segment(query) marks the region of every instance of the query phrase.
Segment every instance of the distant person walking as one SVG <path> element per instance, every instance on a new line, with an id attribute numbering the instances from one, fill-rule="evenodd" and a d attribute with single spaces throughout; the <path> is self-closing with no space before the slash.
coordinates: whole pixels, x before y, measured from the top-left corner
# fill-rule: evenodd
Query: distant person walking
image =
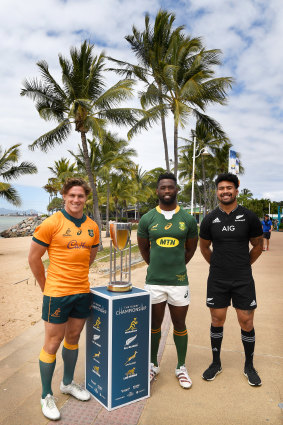
<path id="1" fill-rule="evenodd" d="M 237 199 L 239 182 L 237 176 L 229 173 L 219 175 L 215 182 L 217 190 L 217 197 L 219 201 L 219 206 L 204 218 L 200 227 L 200 248 L 204 257 L 210 265 L 209 275 L 207 285 L 207 305 L 210 309 L 211 317 L 211 324 L 210 333 L 213 362 L 203 373 L 203 380 L 212 381 L 222 370 L 220 356 L 221 345 L 223 337 L 223 327 L 226 319 L 227 309 L 232 300 L 241 329 L 241 337 L 245 353 L 245 359 L 244 374 L 247 378 L 250 385 L 261 386 L 261 380 L 253 365 L 253 357 L 255 345 L 255 333 L 253 324 L 254 312 L 257 306 L 254 281 L 252 274 L 251 264 L 255 262 L 262 252 L 262 229 L 260 221 L 253 212 L 237 204 Z M 249 242 L 253 247 L 249 251 Z M 214 249 L 211 250 L 211 243 Z"/>
<path id="2" fill-rule="evenodd" d="M 60 418 L 60 413 L 55 403 L 51 386 L 56 360 L 56 354 L 64 338 L 62 354 L 64 365 L 64 373 L 60 388 L 62 393 L 69 394 L 82 401 L 89 400 L 90 394 L 83 388 L 73 381 L 73 377 L 78 355 L 78 342 L 87 317 L 90 313 L 91 301 L 88 276 L 90 264 L 94 261 L 99 245 L 99 232 L 97 224 L 82 213 L 90 188 L 83 179 L 72 178 L 67 180 L 63 187 L 62 192 L 64 203 L 64 209 L 47 218 L 35 230 L 30 248 L 29 263 L 32 271 L 43 293 L 43 301 L 42 316 L 45 326 L 45 341 L 39 357 L 39 362 L 42 387 L 41 407 L 44 415 L 51 420 L 56 420 Z M 44 267 L 41 259 L 47 249 L 50 262 L 46 278 Z"/>
<path id="3" fill-rule="evenodd" d="M 263 234 L 263 251 L 267 251 L 269 250 L 269 246 L 271 234 L 271 232 L 273 229 L 272 220 L 271 222 L 270 218 L 268 214 L 265 214 L 264 219 L 261 223 L 262 224 Z"/>

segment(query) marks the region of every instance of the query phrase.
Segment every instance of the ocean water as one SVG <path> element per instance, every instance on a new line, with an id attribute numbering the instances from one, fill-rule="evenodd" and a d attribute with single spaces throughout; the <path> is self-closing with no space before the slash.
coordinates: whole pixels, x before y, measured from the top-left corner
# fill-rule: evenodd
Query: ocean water
<path id="1" fill-rule="evenodd" d="M 5 230 L 9 229 L 12 226 L 24 220 L 27 217 L 21 216 L 22 217 L 16 216 L 0 216 L 0 233 Z"/>

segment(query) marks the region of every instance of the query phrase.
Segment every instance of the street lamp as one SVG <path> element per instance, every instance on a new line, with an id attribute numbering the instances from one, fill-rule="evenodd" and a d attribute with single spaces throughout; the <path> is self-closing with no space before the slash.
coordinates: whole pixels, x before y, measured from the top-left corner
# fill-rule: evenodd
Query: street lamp
<path id="1" fill-rule="evenodd" d="M 193 136 L 193 163 L 192 178 L 192 182 L 191 201 L 191 215 L 193 215 L 194 201 L 194 191 L 195 173 L 195 159 L 201 155 L 210 155 L 206 148 L 205 147 L 201 149 L 200 150 L 198 154 L 196 156 L 196 138 L 197 137 Z"/>

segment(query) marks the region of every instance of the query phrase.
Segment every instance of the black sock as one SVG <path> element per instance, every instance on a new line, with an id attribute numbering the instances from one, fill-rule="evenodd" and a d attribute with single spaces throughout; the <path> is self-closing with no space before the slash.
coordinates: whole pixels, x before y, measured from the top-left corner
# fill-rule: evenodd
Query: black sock
<path id="1" fill-rule="evenodd" d="M 221 345 L 223 337 L 223 326 L 219 327 L 215 327 L 211 324 L 210 335 L 211 341 L 211 345 L 213 357 L 213 363 L 216 363 L 221 364 L 220 357 Z"/>
<path id="2" fill-rule="evenodd" d="M 252 365 L 253 363 L 253 358 L 255 343 L 255 332 L 253 328 L 250 332 L 245 331 L 241 329 L 241 337 L 244 348 L 246 360 L 245 358 L 245 365 Z"/>

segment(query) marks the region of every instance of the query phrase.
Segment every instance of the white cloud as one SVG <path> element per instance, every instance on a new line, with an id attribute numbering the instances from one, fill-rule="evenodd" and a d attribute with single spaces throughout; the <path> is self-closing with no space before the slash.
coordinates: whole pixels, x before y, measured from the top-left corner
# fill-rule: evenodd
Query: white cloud
<path id="1" fill-rule="evenodd" d="M 248 188 L 259 197 L 269 194 L 271 199 L 279 199 L 282 185 L 281 170 L 283 128 L 282 123 L 283 108 L 282 89 L 283 81 L 282 74 L 283 52 L 280 46 L 283 35 L 283 5 L 281 0 L 213 0 L 198 0 L 182 1 L 171 3 L 169 10 L 175 12 L 177 25 L 184 24 L 191 36 L 202 36 L 205 47 L 223 49 L 223 66 L 217 71 L 217 75 L 232 76 L 236 79 L 227 107 L 211 106 L 207 111 L 220 122 L 232 141 L 235 150 L 240 151 L 246 174 L 241 177 L 241 186 Z M 70 1 L 50 0 L 36 1 L 4 0 L 1 6 L 0 29 L 1 56 L 0 67 L 0 88 L 1 92 L 0 115 L 0 130 L 1 144 L 4 148 L 16 143 L 22 143 L 22 160 L 31 160 L 38 166 L 39 172 L 36 176 L 26 176 L 17 181 L 22 185 L 43 186 L 50 175 L 47 167 L 60 157 L 69 157 L 67 149 L 75 150 L 79 140 L 78 134 L 74 133 L 66 145 L 57 147 L 46 155 L 39 151 L 30 152 L 27 147 L 40 135 L 52 128 L 52 123 L 47 123 L 39 118 L 31 100 L 19 96 L 23 79 L 39 76 L 35 63 L 42 58 L 48 62 L 51 71 L 59 81 L 58 53 L 68 56 L 70 46 L 79 44 L 86 37 L 95 43 L 95 52 L 99 54 L 103 49 L 111 56 L 125 60 L 135 60 L 124 37 L 131 32 L 132 24 L 142 31 L 144 24 L 144 14 L 148 11 L 153 18 L 159 8 L 169 3 L 158 0 L 104 0 L 103 4 L 92 0 Z M 163 144 L 159 125 L 135 137 L 131 144 L 138 152 L 137 162 L 145 169 L 164 166 Z M 173 129 L 169 122 L 167 127 L 170 145 L 170 157 L 172 152 Z M 107 74 L 108 84 L 114 84 L 119 78 L 114 74 Z M 125 138 L 127 130 L 122 128 L 119 132 Z M 181 135 L 190 133 L 188 129 Z"/>

